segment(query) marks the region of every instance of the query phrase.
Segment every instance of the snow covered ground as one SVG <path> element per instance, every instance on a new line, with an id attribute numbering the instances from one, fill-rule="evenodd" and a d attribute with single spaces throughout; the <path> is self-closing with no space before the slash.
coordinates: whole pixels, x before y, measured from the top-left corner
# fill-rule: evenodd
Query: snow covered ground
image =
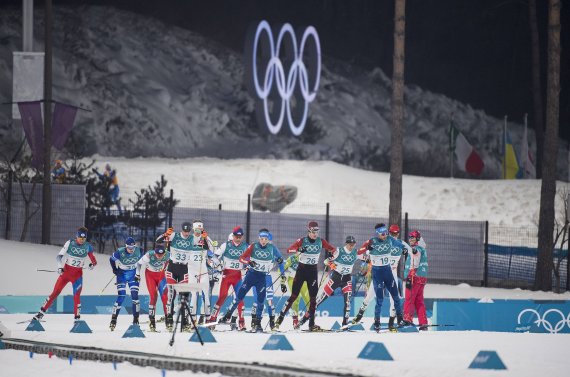
<path id="1" fill-rule="evenodd" d="M 117 170 L 123 203 L 134 197 L 134 192 L 153 184 L 163 174 L 168 182 L 168 188 L 174 189 L 174 197 L 181 200 L 180 207 L 203 207 L 216 208 L 220 202 L 224 209 L 245 210 L 247 203 L 247 195 L 252 193 L 257 184 L 265 182 L 275 185 L 295 185 L 298 189 L 297 199 L 284 209 L 284 213 L 323 213 L 326 201 L 331 203 L 331 213 L 359 216 L 388 216 L 389 192 L 389 173 L 368 171 L 329 161 L 307 161 L 285 160 L 193 158 L 184 159 L 140 158 L 131 159 L 94 156 L 100 172 L 107 161 Z M 493 225 L 532 227 L 538 225 L 541 180 L 478 180 L 437 178 L 403 175 L 402 212 L 408 212 L 411 219 L 432 219 L 489 221 Z M 557 195 L 556 202 L 556 215 L 560 216 L 564 204 Z M 558 181 L 558 190 L 569 189 L 570 184 Z"/>
<path id="2" fill-rule="evenodd" d="M 191 334 L 179 334 L 173 348 L 168 346 L 169 335 L 159 323 L 160 333 L 145 333 L 146 339 L 121 339 L 130 322 L 130 316 L 121 314 L 115 333 L 108 330 L 109 315 L 82 315 L 93 330 L 93 334 L 69 334 L 73 319 L 70 314 L 47 314 L 44 324 L 46 332 L 25 332 L 26 324 L 16 323 L 30 318 L 31 314 L 2 314 L 0 320 L 12 333 L 11 337 L 38 341 L 116 349 L 138 351 L 185 357 L 246 362 L 262 361 L 270 364 L 306 367 L 313 370 L 332 371 L 368 376 L 479 376 L 500 373 L 466 369 L 480 350 L 496 350 L 507 367 L 500 375 L 525 376 L 547 375 L 551 377 L 567 375 L 568 362 L 566 351 L 570 345 L 570 335 L 499 333 L 471 331 L 433 331 L 404 334 L 362 332 L 314 334 L 288 331 L 286 335 L 295 351 L 266 351 L 261 349 L 271 335 L 228 332 L 213 332 L 218 343 L 208 343 L 203 347 L 188 340 Z M 59 247 L 0 240 L 1 280 L 0 295 L 31 295 L 42 296 L 50 293 L 57 274 L 37 272 L 36 268 L 55 269 L 55 257 Z M 40 374 L 47 377 L 56 376 L 80 375 L 85 377 L 105 375 L 130 376 L 160 376 L 161 371 L 154 368 L 142 368 L 123 363 L 113 370 L 112 364 L 76 361 L 70 366 L 67 359 L 62 360 L 38 354 L 31 359 L 26 351 L 0 351 L 1 376 L 26 376 Z M 427 284 L 426 297 L 455 298 L 570 299 L 570 293 L 560 294 L 514 290 L 469 287 L 464 284 L 454 286 Z M 92 271 L 85 270 L 83 294 L 98 294 L 111 276 L 106 255 L 97 255 L 100 264 Z M 358 359 L 358 355 L 368 341 L 383 342 L 395 361 L 374 361 Z M 316 322 L 327 329 L 338 317 L 319 317 Z M 288 316 L 281 329 L 290 330 L 292 321 Z M 68 286 L 61 294 L 70 294 L 72 289 Z M 368 329 L 371 323 L 368 317 L 363 324 Z M 142 283 L 141 292 L 146 295 L 146 285 Z M 167 371 L 167 376 L 179 376 L 175 373 Z M 112 295 L 112 286 L 106 293 Z"/>
<path id="3" fill-rule="evenodd" d="M 245 362 L 260 362 L 277 365 L 305 367 L 313 370 L 330 371 L 368 376 L 486 376 L 490 375 L 529 376 L 546 375 L 550 377 L 568 375 L 568 365 L 567 350 L 570 345 L 570 335 L 437 331 L 418 333 L 376 333 L 369 331 L 362 331 L 346 333 L 319 333 L 289 332 L 285 334 L 294 351 L 272 351 L 262 350 L 270 335 L 229 332 L 213 332 L 217 342 L 204 345 L 188 341 L 190 334 L 178 334 L 173 348 L 168 346 L 171 333 L 145 333 L 146 338 L 121 339 L 128 326 L 128 321 L 121 319 L 115 332 L 108 331 L 108 317 L 100 315 L 83 315 L 92 330 L 93 334 L 69 334 L 73 320 L 70 315 L 48 315 L 44 324 L 45 332 L 24 332 L 26 324 L 15 324 L 30 315 L 6 315 L 0 316 L 2 323 L 13 331 L 12 337 L 39 341 L 99 347 L 106 349 L 117 349 L 156 353 L 184 357 Z M 45 355 L 36 355 L 32 361 L 25 352 L 5 355 L 5 351 L 0 351 L 0 365 L 5 376 L 30 376 L 35 371 L 42 370 L 41 376 L 99 376 L 102 371 L 111 376 L 115 375 L 111 364 L 79 363 L 69 366 L 67 358 L 63 361 L 51 360 Z M 500 372 L 467 369 L 480 350 L 495 350 L 508 369 Z M 395 361 L 373 361 L 356 358 L 368 341 L 382 342 Z M 138 376 L 159 376 L 160 371 L 151 367 L 137 370 Z M 320 319 L 317 323 L 330 327 L 336 318 Z M 123 364 L 119 364 L 117 373 L 125 373 Z M 288 317 L 282 327 L 286 329 L 291 325 Z M 364 323 L 365 329 L 371 325 L 369 321 Z"/>

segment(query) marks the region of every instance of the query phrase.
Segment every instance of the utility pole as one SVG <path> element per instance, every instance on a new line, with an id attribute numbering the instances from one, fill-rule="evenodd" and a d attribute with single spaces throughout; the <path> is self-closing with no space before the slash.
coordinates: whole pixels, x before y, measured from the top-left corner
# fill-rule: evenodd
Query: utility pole
<path id="1" fill-rule="evenodd" d="M 44 153 L 42 211 L 42 244 L 49 244 L 51 236 L 51 210 L 52 206 L 51 189 L 51 173 L 50 175 L 51 159 L 52 131 L 52 113 L 51 109 L 52 91 L 52 25 L 53 21 L 52 14 L 52 0 L 45 0 L 45 27 L 44 36 L 45 40 L 44 83 Z"/>

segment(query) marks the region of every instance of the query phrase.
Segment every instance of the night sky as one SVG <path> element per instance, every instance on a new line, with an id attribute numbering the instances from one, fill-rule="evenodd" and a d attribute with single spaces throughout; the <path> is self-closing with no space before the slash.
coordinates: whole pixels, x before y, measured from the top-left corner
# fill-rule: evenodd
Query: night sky
<path id="1" fill-rule="evenodd" d="M 529 125 L 533 127 L 530 36 L 527 1 L 521 0 L 406 0 L 406 57 L 405 80 L 407 85 L 415 84 L 427 90 L 447 95 L 500 118 L 507 114 L 510 120 L 522 123 L 524 113 L 529 113 Z M 242 51 L 247 28 L 254 21 L 266 18 L 271 24 L 289 22 L 295 27 L 311 24 L 316 27 L 320 35 L 324 58 L 331 56 L 368 69 L 379 65 L 390 77 L 392 70 L 394 0 L 293 0 L 287 1 L 265 0 L 210 0 L 206 1 L 180 0 L 151 1 L 135 0 L 54 0 L 54 6 L 72 4 L 110 5 L 154 17 L 203 34 L 237 51 Z M 570 56 L 564 47 L 569 45 L 570 6 L 563 4 L 562 11 L 562 38 L 560 118 L 560 135 L 570 141 L 570 95 L 566 83 L 570 82 Z M 541 48 L 543 53 L 541 58 L 544 93 L 546 82 L 546 54 L 547 0 L 537 0 Z M 36 7 L 43 7 L 43 1 L 35 0 Z M 22 1 L 9 0 L 16 5 Z"/>

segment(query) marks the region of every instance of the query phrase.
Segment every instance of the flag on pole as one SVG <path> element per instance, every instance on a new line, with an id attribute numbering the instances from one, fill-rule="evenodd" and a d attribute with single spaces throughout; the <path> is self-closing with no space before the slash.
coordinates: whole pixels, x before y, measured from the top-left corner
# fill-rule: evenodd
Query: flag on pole
<path id="1" fill-rule="evenodd" d="M 29 102 L 18 102 L 18 106 L 20 113 L 25 135 L 32 152 L 32 166 L 39 170 L 43 165 L 43 125 L 41 101 L 31 101 Z"/>
<path id="2" fill-rule="evenodd" d="M 73 126 L 75 117 L 77 112 L 77 107 L 56 102 L 54 109 L 53 116 L 53 127 L 52 144 L 56 149 L 62 150 Z"/>
<path id="3" fill-rule="evenodd" d="M 462 170 L 468 173 L 478 175 L 482 173 L 484 167 L 484 163 L 481 158 L 462 133 L 453 126 L 451 126 L 451 145 L 456 157 L 458 167 Z"/>
<path id="4" fill-rule="evenodd" d="M 503 152 L 503 163 L 502 165 L 504 170 L 503 175 L 504 179 L 513 179 L 522 178 L 522 171 L 519 164 L 518 160 L 510 135 L 507 130 L 504 135 Z"/>
<path id="5" fill-rule="evenodd" d="M 522 144 L 520 153 L 522 166 L 521 165 L 523 176 L 524 178 L 528 178 L 535 179 L 536 177 L 536 171 L 532 157 L 528 142 L 527 127 L 525 123 L 525 127 L 524 131 Z"/>

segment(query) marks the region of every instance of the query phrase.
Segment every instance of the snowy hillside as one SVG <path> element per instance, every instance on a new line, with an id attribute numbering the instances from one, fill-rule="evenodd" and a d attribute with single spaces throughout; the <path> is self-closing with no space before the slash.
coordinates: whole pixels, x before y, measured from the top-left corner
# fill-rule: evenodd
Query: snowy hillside
<path id="1" fill-rule="evenodd" d="M 385 171 L 389 169 L 389 128 L 391 113 L 391 81 L 380 69 L 367 72 L 327 58 L 327 46 L 323 46 L 323 74 L 318 98 L 311 104 L 309 125 L 301 139 L 262 136 L 255 123 L 254 104 L 243 86 L 243 58 L 241 52 L 233 51 L 187 30 L 167 25 L 155 20 L 108 7 L 89 7 L 73 8 L 57 6 L 55 10 L 54 31 L 54 99 L 88 108 L 93 112 L 80 112 L 71 138 L 89 154 L 132 157 L 139 156 L 300 159 L 305 160 L 329 160 L 370 170 Z M 486 165 L 484 177 L 499 178 L 502 121 L 449 98 L 415 87 L 408 87 L 406 91 L 405 170 L 407 174 L 449 176 L 448 129 L 452 113 L 456 125 L 480 152 Z M 4 8 L 0 17 L 0 102 L 11 102 L 12 74 L 12 52 L 19 49 L 21 38 L 20 9 Z M 6 142 L 15 137 L 9 129 L 10 106 L 0 107 L 0 139 Z M 36 9 L 36 50 L 42 50 L 43 14 L 41 9 Z M 565 176 L 567 170 L 565 147 L 560 145 L 559 174 Z M 509 124 L 517 150 L 523 130 L 519 125 Z M 530 139 L 534 147 L 534 136 L 531 132 Z"/>
<path id="2" fill-rule="evenodd" d="M 266 182 L 276 185 L 295 185 L 298 189 L 297 199 L 284 209 L 283 213 L 322 213 L 326 202 L 331 203 L 331 213 L 360 216 L 388 216 L 389 182 L 389 173 L 367 171 L 328 161 L 308 161 L 243 159 L 227 160 L 207 158 L 180 159 L 146 158 L 127 159 L 95 156 L 100 171 L 108 161 L 117 169 L 123 203 L 134 197 L 134 192 L 153 183 L 163 174 L 168 182 L 168 189 L 172 188 L 176 198 L 181 200 L 180 207 L 218 208 L 220 202 L 224 209 L 242 210 L 246 209 L 247 197 L 259 183 Z M 432 219 L 489 221 L 493 225 L 536 227 L 538 223 L 541 181 L 535 180 L 479 180 L 434 178 L 404 175 L 402 208 L 412 219 Z M 559 218 L 563 212 L 563 203 L 557 194 L 556 201 L 556 214 Z M 569 184 L 558 181 L 558 190 L 569 190 Z"/>

